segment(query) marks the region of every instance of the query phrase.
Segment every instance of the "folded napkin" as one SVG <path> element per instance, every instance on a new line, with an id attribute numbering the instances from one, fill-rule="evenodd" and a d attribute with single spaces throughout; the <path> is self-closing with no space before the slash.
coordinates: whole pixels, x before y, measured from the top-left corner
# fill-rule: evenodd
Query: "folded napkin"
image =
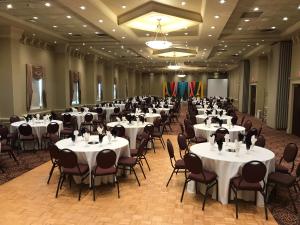
<path id="1" fill-rule="evenodd" d="M 76 108 L 72 107 L 71 110 L 72 108 L 72 112 L 78 112 L 78 110 Z"/>
<path id="2" fill-rule="evenodd" d="M 212 146 L 214 144 L 215 140 L 215 135 L 211 135 L 209 138 L 209 142 Z"/>
<path id="3" fill-rule="evenodd" d="M 226 143 L 228 143 L 230 138 L 229 134 L 225 134 L 224 138 Z"/>
<path id="4" fill-rule="evenodd" d="M 252 135 L 251 140 L 251 144 L 254 146 L 257 140 L 258 139 L 254 136 L 256 135 Z"/>
<path id="5" fill-rule="evenodd" d="M 122 121 L 126 121 L 126 119 L 124 115 L 122 118 Z"/>
<path id="6" fill-rule="evenodd" d="M 121 119 L 118 117 L 116 117 L 117 122 L 121 122 Z"/>
<path id="7" fill-rule="evenodd" d="M 102 134 L 103 130 L 102 128 L 98 126 L 97 129 L 98 134 Z"/>

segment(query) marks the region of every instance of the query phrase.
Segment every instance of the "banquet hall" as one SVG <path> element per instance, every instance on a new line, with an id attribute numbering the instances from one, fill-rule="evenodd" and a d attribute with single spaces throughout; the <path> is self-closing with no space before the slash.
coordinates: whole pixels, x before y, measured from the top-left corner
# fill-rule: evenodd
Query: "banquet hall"
<path id="1" fill-rule="evenodd" d="M 104 225 L 239 225 L 300 225 L 300 159 L 298 155 L 300 140 L 300 0 L 63 0 L 0 0 L 0 225 L 29 225 L 91 224 Z"/>

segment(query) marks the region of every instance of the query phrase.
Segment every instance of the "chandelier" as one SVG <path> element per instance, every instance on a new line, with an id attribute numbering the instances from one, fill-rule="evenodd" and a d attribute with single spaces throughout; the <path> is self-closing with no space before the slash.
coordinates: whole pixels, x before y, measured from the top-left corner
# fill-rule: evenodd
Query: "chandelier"
<path id="1" fill-rule="evenodd" d="M 172 42 L 167 41 L 165 34 L 162 32 L 161 25 L 160 23 L 161 19 L 158 19 L 158 23 L 156 32 L 154 40 L 151 41 L 147 41 L 145 44 L 149 47 L 153 49 L 164 49 L 168 48 L 172 46 Z M 157 39 L 159 38 L 159 35 L 161 35 L 161 40 Z"/>
<path id="2" fill-rule="evenodd" d="M 186 77 L 186 75 L 183 70 L 179 70 L 181 71 L 177 74 L 177 77 L 182 78 Z"/>
<path id="3" fill-rule="evenodd" d="M 176 63 L 176 55 L 175 51 L 173 55 L 174 59 L 174 64 L 172 64 L 168 65 L 168 69 L 173 70 L 178 70 L 182 67 Z"/>

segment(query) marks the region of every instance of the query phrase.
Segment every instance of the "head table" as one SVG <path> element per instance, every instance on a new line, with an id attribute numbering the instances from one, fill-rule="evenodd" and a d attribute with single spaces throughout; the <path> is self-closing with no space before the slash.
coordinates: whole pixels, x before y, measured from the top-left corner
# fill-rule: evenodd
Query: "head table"
<path id="1" fill-rule="evenodd" d="M 265 148 L 260 147 L 256 146 L 251 150 L 247 151 L 245 146 L 246 145 L 242 144 L 239 153 L 229 152 L 228 149 L 234 149 L 234 143 L 230 142 L 228 144 L 224 143 L 223 148 L 220 153 L 216 144 L 212 145 L 208 142 L 191 146 L 190 151 L 200 157 L 203 163 L 203 167 L 207 170 L 212 171 L 216 173 L 218 177 L 219 191 L 219 201 L 223 204 L 228 204 L 228 195 L 230 179 L 238 175 L 239 172 L 241 172 L 241 166 L 250 161 L 255 160 L 261 161 L 265 164 L 267 169 L 266 178 L 269 173 L 275 171 L 275 154 L 271 151 Z M 244 191 L 239 193 L 242 195 L 238 197 L 247 200 L 253 200 L 254 196 L 253 192 L 248 192 Z M 190 193 L 195 192 L 195 182 L 189 182 L 187 189 Z M 263 199 L 260 193 L 258 193 L 257 203 L 258 207 L 263 205 Z M 214 193 L 215 191 L 214 187 L 213 189 Z M 215 196 L 215 193 L 212 194 Z M 233 194 L 230 196 L 234 196 Z"/>
<path id="2" fill-rule="evenodd" d="M 210 127 L 207 125 L 203 124 L 195 124 L 194 127 L 195 134 L 197 137 L 200 136 L 206 137 L 207 139 L 208 140 L 211 135 L 215 133 L 218 128 L 220 128 L 219 124 L 211 124 Z M 232 141 L 232 142 L 238 139 L 239 132 L 240 133 L 245 133 L 245 128 L 241 126 L 235 125 L 230 127 L 225 124 L 221 126 L 229 131 L 230 141 Z"/>
<path id="3" fill-rule="evenodd" d="M 143 132 L 144 127 L 148 124 L 153 124 L 148 122 L 141 123 L 143 122 L 132 121 L 132 122 L 130 125 L 128 121 L 122 121 L 120 122 L 113 122 L 107 123 L 107 127 L 113 128 L 113 127 L 117 125 L 121 125 L 124 126 L 126 136 L 128 136 L 130 140 L 130 147 L 131 149 L 135 149 L 136 147 L 136 141 L 137 135 Z"/>
<path id="4" fill-rule="evenodd" d="M 69 149 L 75 152 L 77 156 L 80 163 L 84 163 L 88 164 L 90 172 L 96 165 L 96 157 L 99 152 L 105 149 L 109 149 L 114 150 L 117 156 L 116 163 L 118 162 L 119 157 L 126 157 L 130 156 L 129 143 L 127 139 L 119 137 L 113 138 L 109 144 L 107 136 L 105 136 L 102 143 L 90 144 L 84 141 L 82 137 L 77 137 L 75 142 L 72 141 L 71 138 L 65 139 L 59 140 L 61 141 L 56 142 L 56 146 L 60 149 Z M 102 183 L 112 182 L 113 176 L 102 176 L 104 177 L 99 177 L 95 180 L 95 184 L 98 185 Z M 98 135 L 91 135 L 89 141 L 99 142 L 99 139 Z M 77 177 L 74 177 L 75 181 L 81 182 Z M 91 186 L 91 176 L 89 182 Z"/>

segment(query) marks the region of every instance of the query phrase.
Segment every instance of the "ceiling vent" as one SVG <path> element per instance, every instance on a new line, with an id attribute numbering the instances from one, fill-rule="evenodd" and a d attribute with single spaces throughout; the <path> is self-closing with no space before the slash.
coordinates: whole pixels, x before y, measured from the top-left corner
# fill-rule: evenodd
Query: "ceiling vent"
<path id="1" fill-rule="evenodd" d="M 259 12 L 245 12 L 242 14 L 240 18 L 257 18 L 264 12 L 261 11 Z"/>
<path id="2" fill-rule="evenodd" d="M 276 30 L 271 28 L 267 28 L 265 29 L 261 29 L 260 32 L 265 33 L 269 32 L 273 32 Z"/>
<path id="3" fill-rule="evenodd" d="M 217 52 L 226 52 L 228 50 L 224 49 L 218 49 Z"/>
<path id="4" fill-rule="evenodd" d="M 72 34 L 72 37 L 76 37 L 74 38 L 78 37 L 82 37 L 82 35 L 80 34 Z"/>
<path id="5" fill-rule="evenodd" d="M 108 37 L 108 35 L 104 33 L 97 33 L 96 36 L 101 37 Z"/>

